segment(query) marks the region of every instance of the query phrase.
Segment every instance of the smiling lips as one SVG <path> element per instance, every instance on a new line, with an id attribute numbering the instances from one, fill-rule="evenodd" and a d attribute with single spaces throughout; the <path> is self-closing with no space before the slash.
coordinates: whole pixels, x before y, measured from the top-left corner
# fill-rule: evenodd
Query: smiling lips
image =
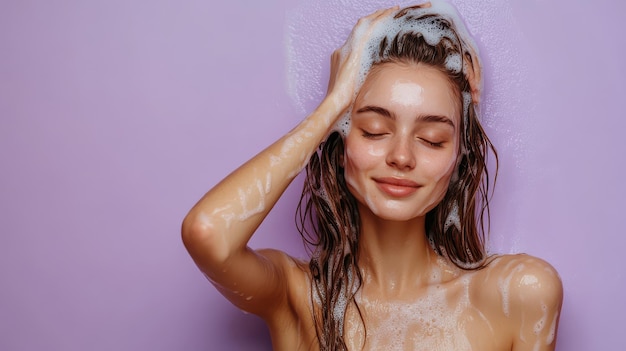
<path id="1" fill-rule="evenodd" d="M 395 197 L 406 197 L 414 193 L 421 185 L 413 181 L 405 179 L 391 178 L 374 178 L 373 180 L 375 181 L 379 189 L 390 196 Z"/>

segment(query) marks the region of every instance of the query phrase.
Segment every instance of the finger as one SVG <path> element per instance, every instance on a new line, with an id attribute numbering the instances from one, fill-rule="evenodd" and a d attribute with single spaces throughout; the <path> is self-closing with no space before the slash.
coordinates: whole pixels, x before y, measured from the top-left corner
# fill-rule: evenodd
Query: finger
<path id="1" fill-rule="evenodd" d="M 395 6 L 390 8 L 384 9 L 380 9 L 369 15 L 359 19 L 351 32 L 349 36 L 344 44 L 344 48 L 347 45 L 353 45 L 363 41 L 365 37 L 367 38 L 376 25 L 385 18 L 389 18 L 399 10 L 399 6 Z"/>
<path id="2" fill-rule="evenodd" d="M 399 6 L 394 6 L 394 7 L 377 11 L 375 14 L 377 14 L 376 16 L 372 18 L 372 22 L 378 22 L 386 18 L 390 18 L 394 16 L 399 10 Z"/>
<path id="3" fill-rule="evenodd" d="M 396 11 L 400 8 L 397 6 L 396 6 L 389 8 L 385 9 L 381 9 L 373 13 L 373 14 L 367 17 L 371 17 L 373 19 L 382 18 L 380 17 L 385 17 L 391 13 Z"/>
<path id="4" fill-rule="evenodd" d="M 362 19 L 367 20 L 374 20 L 382 16 L 385 16 L 390 10 L 394 10 L 395 7 L 391 7 L 393 8 L 384 9 L 386 8 L 380 9 L 369 15 L 362 18 Z"/>
<path id="5" fill-rule="evenodd" d="M 385 9 L 380 9 L 365 17 L 368 18 L 375 18 L 379 16 L 387 10 Z"/>
<path id="6" fill-rule="evenodd" d="M 397 11 L 401 8 L 397 5 L 390 8 L 384 10 L 382 14 L 382 15 L 386 15 L 397 12 Z"/>

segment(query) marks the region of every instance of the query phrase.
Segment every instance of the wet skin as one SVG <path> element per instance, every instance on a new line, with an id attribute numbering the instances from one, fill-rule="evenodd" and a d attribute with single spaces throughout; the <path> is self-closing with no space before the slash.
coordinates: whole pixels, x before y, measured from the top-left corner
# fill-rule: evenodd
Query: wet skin
<path id="1" fill-rule="evenodd" d="M 426 283 L 399 282 L 382 287 L 375 283 L 371 276 L 365 275 L 365 284 L 356 299 L 365 321 L 360 319 L 353 306 L 348 309 L 345 325 L 346 342 L 350 350 L 503 350 L 554 350 L 562 292 L 562 287 L 557 273 L 547 262 L 528 255 L 506 255 L 497 257 L 484 269 L 477 271 L 460 270 L 432 254 L 432 261 L 428 271 L 431 280 Z M 292 306 L 291 311 L 284 311 L 267 320 L 275 350 L 317 350 L 314 327 L 312 321 L 307 265 L 276 251 L 264 251 L 264 254 L 289 267 L 286 271 L 290 285 L 289 302 Z M 367 329 L 367 338 L 364 343 L 364 324 Z"/>
<path id="2" fill-rule="evenodd" d="M 355 102 L 351 130 L 345 140 L 345 174 L 349 189 L 361 205 L 360 210 L 365 215 L 373 214 L 385 220 L 405 221 L 424 216 L 441 201 L 447 190 L 450 179 L 455 168 L 458 150 L 458 133 L 460 114 L 459 93 L 455 93 L 445 75 L 436 69 L 422 64 L 387 63 L 376 67 L 369 74 Z"/>
<path id="3" fill-rule="evenodd" d="M 545 350 L 553 347 L 560 303 L 560 281 L 557 274 L 547 263 L 527 255 L 495 257 L 485 269 L 474 271 L 461 270 L 435 254 L 428 242 L 424 230 L 424 217 L 443 197 L 455 167 L 458 147 L 459 100 L 443 73 L 429 66 L 392 63 L 380 66 L 370 74 L 356 100 L 351 131 L 346 138 L 345 171 L 350 191 L 358 201 L 362 222 L 359 266 L 365 279 L 355 301 L 364 317 L 362 321 L 353 303 L 348 309 L 345 324 L 346 341 L 350 350 Z M 312 320 L 309 290 L 293 286 L 298 292 L 291 302 L 302 315 L 296 314 L 288 325 L 297 326 L 289 333 L 285 333 L 285 323 L 277 322 L 273 340 L 285 340 L 284 350 L 294 346 L 295 340 L 315 340 L 313 325 L 302 321 Z M 294 266 L 292 273 L 299 286 L 308 286 L 309 273 L 304 262 Z M 307 350 L 310 344 L 305 343 L 300 347 Z"/>
<path id="4" fill-rule="evenodd" d="M 544 261 L 527 255 L 497 257 L 481 271 L 463 271 L 435 254 L 426 239 L 424 217 L 443 197 L 456 165 L 460 103 L 457 94 L 442 73 L 430 67 L 417 65 L 386 64 L 376 68 L 356 95 L 359 54 L 371 29 L 381 20 L 394 14 L 398 8 L 376 12 L 358 22 L 360 36 L 351 35 L 347 44 L 353 51 L 339 50 L 333 54 L 328 95 L 316 110 L 290 132 L 236 170 L 208 192 L 191 210 L 183 222 L 182 233 L 184 244 L 200 269 L 224 296 L 241 309 L 258 315 L 268 323 L 275 350 L 318 350 L 313 320 L 308 265 L 277 250 L 252 250 L 247 245 L 250 238 L 290 183 L 347 109 L 353 105 L 353 125 L 346 139 L 346 150 L 343 161 L 350 191 L 358 201 L 362 223 L 359 241 L 359 265 L 365 281 L 355 300 L 364 316 L 361 321 L 353 304 L 348 307 L 345 324 L 345 340 L 350 350 L 495 350 L 536 351 L 553 350 L 562 296 L 561 282 L 553 268 Z"/>

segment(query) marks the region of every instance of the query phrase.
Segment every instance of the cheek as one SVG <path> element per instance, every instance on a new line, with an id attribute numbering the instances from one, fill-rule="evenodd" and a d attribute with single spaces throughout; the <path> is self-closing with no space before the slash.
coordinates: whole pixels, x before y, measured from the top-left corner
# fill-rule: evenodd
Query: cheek
<path id="1" fill-rule="evenodd" d="M 384 157 L 385 153 L 384 148 L 372 143 L 360 142 L 349 137 L 345 141 L 344 166 L 344 175 L 349 187 L 355 196 L 359 197 L 358 193 L 364 193 L 366 184 L 366 179 L 368 176 L 368 171 L 372 170 L 380 166 L 381 162 L 384 162 Z"/>
<path id="2" fill-rule="evenodd" d="M 426 157 L 422 158 L 421 162 L 424 170 L 429 170 L 428 173 L 429 178 L 440 185 L 439 183 L 443 183 L 447 186 L 456 167 L 457 158 L 455 154 L 451 152 L 449 155 L 443 156 L 439 155 L 438 157 Z"/>
<path id="3" fill-rule="evenodd" d="M 345 153 L 344 157 L 346 169 L 350 168 L 354 170 L 365 170 L 370 169 L 380 164 L 382 159 L 384 162 L 385 151 L 384 146 L 380 143 L 365 142 L 348 137 L 345 141 Z"/>
<path id="4" fill-rule="evenodd" d="M 385 153 L 385 149 L 381 145 L 375 144 L 368 144 L 365 149 L 366 153 L 371 157 L 376 158 L 380 158 L 384 157 Z"/>
<path id="5" fill-rule="evenodd" d="M 346 141 L 344 157 L 344 170 L 347 183 L 353 187 L 354 187 L 355 179 L 360 170 L 367 166 L 363 165 L 367 160 L 363 160 L 357 147 L 352 143 Z"/>
<path id="6" fill-rule="evenodd" d="M 423 212 L 425 213 L 431 210 L 441 202 L 445 196 L 449 188 L 449 184 L 456 166 L 456 157 L 452 156 L 443 158 L 440 157 L 436 159 L 430 160 L 431 164 L 430 167 L 425 167 L 425 169 L 429 169 L 430 171 L 428 175 L 432 186 L 426 206 Z"/>

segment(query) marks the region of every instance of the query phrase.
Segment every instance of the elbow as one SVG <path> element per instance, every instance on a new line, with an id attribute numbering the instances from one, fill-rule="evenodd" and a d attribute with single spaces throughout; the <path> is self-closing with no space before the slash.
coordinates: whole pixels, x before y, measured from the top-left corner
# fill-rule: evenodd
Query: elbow
<path id="1" fill-rule="evenodd" d="M 184 245 L 191 256 L 197 263 L 203 265 L 208 264 L 217 264 L 225 262 L 229 256 L 229 251 L 228 244 L 223 232 L 214 226 L 210 218 L 202 213 L 198 214 L 189 213 L 183 221 L 181 230 L 182 240 Z"/>

